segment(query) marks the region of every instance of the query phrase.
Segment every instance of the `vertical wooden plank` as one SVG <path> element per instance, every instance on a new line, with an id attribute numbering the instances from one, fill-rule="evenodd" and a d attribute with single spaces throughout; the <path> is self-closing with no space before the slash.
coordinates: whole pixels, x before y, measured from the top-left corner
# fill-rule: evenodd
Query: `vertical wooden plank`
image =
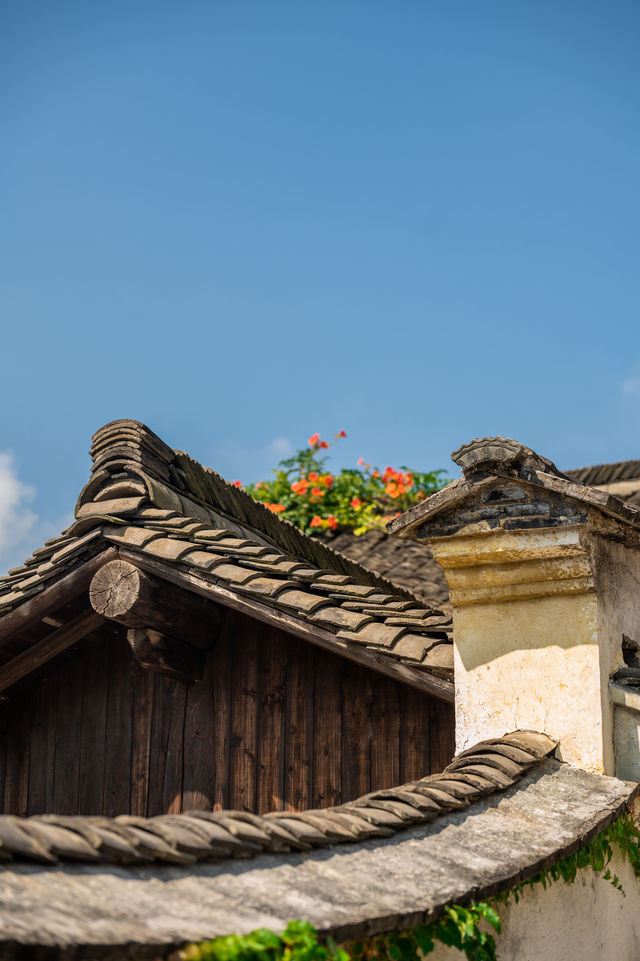
<path id="1" fill-rule="evenodd" d="M 131 663 L 131 678 L 133 690 L 133 703 L 131 733 L 130 812 L 138 816 L 147 816 L 149 807 L 151 736 L 154 690 L 154 677 L 152 672 Z"/>
<path id="2" fill-rule="evenodd" d="M 63 814 L 78 814 L 78 792 L 80 765 L 80 746 L 82 734 L 82 704 L 83 668 L 82 659 L 75 650 L 74 656 L 60 667 L 58 675 L 59 681 L 56 712 L 55 758 L 54 763 L 52 813 Z"/>
<path id="3" fill-rule="evenodd" d="M 258 673 L 257 640 L 255 630 L 250 631 L 243 629 L 234 640 L 232 678 L 229 804 L 233 808 L 255 812 L 257 800 L 257 697 Z"/>
<path id="4" fill-rule="evenodd" d="M 171 679 L 144 668 L 143 673 L 148 673 L 153 690 L 152 697 L 152 711 L 150 749 L 150 759 L 148 781 L 148 790 L 147 815 L 151 817 L 164 813 L 163 809 L 164 799 L 164 774 L 171 722 Z"/>
<path id="5" fill-rule="evenodd" d="M 219 635 L 215 645 L 213 665 L 213 722 L 214 726 L 213 747 L 213 809 L 230 808 L 229 791 L 230 769 L 231 714 L 232 655 L 236 616 L 232 610 L 227 609 L 221 626 Z"/>
<path id="6" fill-rule="evenodd" d="M 56 670 L 47 678 L 48 686 L 48 708 L 46 758 L 46 771 L 44 787 L 44 812 L 51 812 L 53 808 L 54 780 L 55 768 L 55 745 L 56 741 L 58 693 L 60 685 L 60 671 Z"/>
<path id="7" fill-rule="evenodd" d="M 439 773 L 451 762 L 455 749 L 455 724 L 454 705 L 430 697 L 430 762 L 431 773 Z"/>
<path id="8" fill-rule="evenodd" d="M 56 702 L 54 679 L 50 676 L 41 679 L 35 687 L 33 693 L 33 712 L 30 736 L 30 758 L 27 814 L 31 815 L 45 813 L 51 809 L 51 773 L 53 766 L 54 757 L 50 750 L 50 729 L 51 701 Z"/>
<path id="9" fill-rule="evenodd" d="M 164 678 L 172 683 L 170 721 L 164 767 L 162 804 L 162 813 L 180 813 L 183 809 L 183 778 L 184 756 L 185 718 L 187 685 L 185 681 Z"/>
<path id="10" fill-rule="evenodd" d="M 123 628 L 110 629 L 108 636 L 108 647 L 106 734 L 103 804 L 103 813 L 108 816 L 115 816 L 121 813 L 138 813 L 140 809 L 146 811 L 146 778 L 134 788 L 132 780 L 133 749 L 132 740 L 141 733 L 144 741 L 145 729 L 141 722 L 134 730 L 133 711 L 133 690 L 134 662 Z M 136 746 L 137 776 L 141 776 L 143 768 L 144 744 Z M 139 713 L 144 713 L 144 696 L 135 706 Z M 133 811 L 131 804 L 136 803 L 137 810 Z"/>
<path id="11" fill-rule="evenodd" d="M 166 813 L 179 813 L 181 809 L 184 724 L 185 720 L 186 682 L 151 672 L 153 679 L 153 702 L 150 759 L 148 810 L 148 817 Z"/>
<path id="12" fill-rule="evenodd" d="M 199 809 L 211 810 L 214 802 L 215 780 L 215 722 L 214 691 L 216 664 L 215 649 L 208 654 L 205 662 L 201 681 L 192 682 L 187 686 L 184 733 L 183 778 L 182 800 L 183 810 Z"/>
<path id="13" fill-rule="evenodd" d="M 22 695 L 15 695 L 10 700 L 8 706 L 7 742 L 4 785 L 4 813 L 22 816 L 27 814 L 28 804 L 30 739 L 30 726 L 31 712 L 28 698 L 23 690 Z"/>
<path id="14" fill-rule="evenodd" d="M 286 717 L 285 750 L 285 809 L 290 810 L 303 810 L 312 807 L 314 683 L 315 677 L 313 646 L 292 637 L 289 641 Z"/>
<path id="15" fill-rule="evenodd" d="M 399 687 L 397 683 L 383 675 L 376 675 L 372 683 L 372 733 L 371 756 L 371 790 L 377 790 L 398 785 L 400 781 L 400 720 Z"/>
<path id="16" fill-rule="evenodd" d="M 427 695 L 413 688 L 403 685 L 400 698 L 401 720 L 402 735 L 401 739 L 400 782 L 404 783 L 427 776 L 430 772 L 430 725 L 429 721 L 430 699 Z"/>
<path id="17" fill-rule="evenodd" d="M 257 813 L 265 813 L 272 810 L 282 810 L 284 806 L 284 731 L 285 719 L 288 645 L 280 630 L 261 625 L 258 629 L 260 634 L 259 645 L 259 661 L 258 756 Z"/>
<path id="18" fill-rule="evenodd" d="M 341 713 L 342 709 L 340 668 L 344 662 L 334 655 L 317 649 L 314 652 L 315 667 L 313 773 L 312 802 L 314 807 L 325 807 L 340 803 L 342 790 L 341 779 L 342 731 Z"/>
<path id="19" fill-rule="evenodd" d="M 88 640 L 88 645 L 82 653 L 84 683 L 82 689 L 82 724 L 80 742 L 80 754 L 78 800 L 78 813 L 98 815 L 102 813 L 105 780 L 107 700 L 108 686 L 108 642 L 104 635 L 96 633 Z"/>
<path id="20" fill-rule="evenodd" d="M 6 763 L 7 759 L 8 737 L 9 702 L 7 697 L 0 701 L 0 813 L 5 813 L 4 802 L 4 792 L 2 787 L 5 783 Z"/>
<path id="21" fill-rule="evenodd" d="M 372 734 L 370 714 L 371 708 L 371 672 L 360 665 L 344 660 L 342 669 L 342 802 L 352 800 L 370 791 L 371 747 Z"/>

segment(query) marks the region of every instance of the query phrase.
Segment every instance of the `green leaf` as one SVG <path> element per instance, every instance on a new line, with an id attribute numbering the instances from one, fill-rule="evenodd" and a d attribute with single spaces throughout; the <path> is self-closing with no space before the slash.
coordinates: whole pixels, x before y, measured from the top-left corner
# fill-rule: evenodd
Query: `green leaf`
<path id="1" fill-rule="evenodd" d="M 501 933 L 501 922 L 498 914 L 494 907 L 484 902 L 482 906 L 483 911 L 482 911 L 484 919 L 492 926 L 497 933 Z"/>
<path id="2" fill-rule="evenodd" d="M 413 929 L 413 933 L 419 947 L 423 954 L 427 954 L 434 949 L 434 941 L 432 927 L 431 925 L 421 925 Z"/>

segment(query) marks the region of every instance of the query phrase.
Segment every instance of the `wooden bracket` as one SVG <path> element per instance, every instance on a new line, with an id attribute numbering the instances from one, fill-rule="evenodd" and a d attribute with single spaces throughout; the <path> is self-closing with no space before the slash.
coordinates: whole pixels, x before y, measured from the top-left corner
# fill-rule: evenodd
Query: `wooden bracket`
<path id="1" fill-rule="evenodd" d="M 142 667 L 185 680 L 199 680 L 202 675 L 204 652 L 150 628 L 129 628 L 127 632 L 127 639 L 136 660 Z"/>
<path id="2" fill-rule="evenodd" d="M 104 623 L 103 619 L 92 610 L 83 612 L 4 664 L 0 668 L 0 692 L 4 692 L 14 684 L 40 668 L 75 644 Z"/>
<path id="3" fill-rule="evenodd" d="M 206 653 L 214 643 L 219 629 L 220 617 L 217 605 L 172 584 L 140 570 L 128 561 L 117 559 L 105 564 L 92 578 L 89 593 L 92 607 L 97 613 L 128 628 L 127 638 L 135 657 L 143 667 L 187 680 L 200 678 Z"/>

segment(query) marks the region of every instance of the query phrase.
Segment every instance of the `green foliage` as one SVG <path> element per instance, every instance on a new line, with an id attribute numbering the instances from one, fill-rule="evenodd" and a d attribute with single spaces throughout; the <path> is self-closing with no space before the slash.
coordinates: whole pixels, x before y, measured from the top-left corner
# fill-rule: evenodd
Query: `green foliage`
<path id="1" fill-rule="evenodd" d="M 332 939 L 328 939 L 326 944 L 320 944 L 315 927 L 305 922 L 291 921 L 280 936 L 264 928 L 257 929 L 246 936 L 236 935 L 221 937 L 199 944 L 192 944 L 171 956 L 171 961 L 349 961 L 349 955 L 344 949 L 338 948 Z"/>
<path id="2" fill-rule="evenodd" d="M 607 830 L 611 842 L 617 844 L 625 857 L 629 862 L 634 871 L 636 877 L 640 879 L 640 831 L 630 812 L 625 811 Z"/>
<path id="3" fill-rule="evenodd" d="M 443 471 L 417 472 L 404 467 L 397 470 L 389 466 L 383 471 L 361 461 L 355 468 L 345 468 L 334 474 L 326 469 L 327 455 L 323 453 L 332 445 L 315 434 L 309 438 L 308 446 L 297 451 L 292 457 L 282 460 L 274 473 L 274 479 L 246 486 L 246 491 L 274 512 L 282 515 L 302 529 L 309 532 L 325 529 L 350 529 L 359 535 L 370 529 L 383 528 L 392 517 L 410 508 L 441 488 L 446 482 Z M 347 435 L 342 431 L 335 434 L 335 441 Z"/>
<path id="4" fill-rule="evenodd" d="M 494 936 L 485 929 L 489 926 L 499 933 L 501 929 L 500 920 L 495 908 L 487 902 L 473 902 L 465 907 L 458 905 L 447 906 L 442 916 L 429 924 L 420 925 L 410 930 L 394 932 L 363 941 L 359 941 L 346 946 L 349 957 L 356 961 L 418 961 L 433 950 L 436 941 L 457 948 L 471 961 L 496 961 L 496 948 Z"/>
<path id="5" fill-rule="evenodd" d="M 290 922 L 280 936 L 266 929 L 257 929 L 246 936 L 232 935 L 197 944 L 193 944 L 172 955 L 170 961 L 418 961 L 433 950 L 436 941 L 458 948 L 471 961 L 496 961 L 496 947 L 494 937 L 480 926 L 484 923 L 500 933 L 500 919 L 494 907 L 486 902 L 475 902 L 466 907 L 456 905 L 446 907 L 443 916 L 429 924 L 420 925 L 410 930 L 393 932 L 353 943 L 340 949 L 330 937 L 325 944 L 320 942 L 316 929 L 308 923 L 296 921 Z"/>
<path id="6" fill-rule="evenodd" d="M 524 889 L 534 887 L 540 883 L 545 889 L 550 884 L 559 880 L 572 884 L 579 869 L 589 867 L 595 872 L 600 874 L 624 895 L 623 889 L 618 877 L 612 874 L 607 866 L 610 862 L 616 844 L 635 871 L 636 877 L 640 878 L 640 851 L 639 847 L 640 833 L 631 815 L 626 811 L 613 823 L 576 851 L 499 897 L 505 904 L 512 895 L 517 903 Z"/>
<path id="7" fill-rule="evenodd" d="M 517 904 L 525 888 L 542 884 L 543 888 L 560 880 L 570 884 L 574 881 L 580 868 L 590 867 L 624 894 L 619 879 L 607 869 L 616 844 L 630 863 L 640 880 L 640 832 L 629 812 L 625 812 L 614 823 L 572 854 L 490 902 L 471 902 L 468 906 L 452 905 L 445 907 L 442 915 L 434 921 L 405 931 L 396 931 L 351 943 L 339 948 L 331 938 L 322 944 L 315 928 L 308 923 L 297 921 L 290 922 L 280 936 L 265 929 L 259 929 L 246 936 L 221 937 L 198 945 L 190 945 L 171 956 L 170 961 L 420 961 L 433 950 L 437 941 L 462 951 L 469 961 L 496 961 L 496 942 L 491 929 L 498 934 L 502 931 L 497 905 L 507 903 L 512 896 Z"/>

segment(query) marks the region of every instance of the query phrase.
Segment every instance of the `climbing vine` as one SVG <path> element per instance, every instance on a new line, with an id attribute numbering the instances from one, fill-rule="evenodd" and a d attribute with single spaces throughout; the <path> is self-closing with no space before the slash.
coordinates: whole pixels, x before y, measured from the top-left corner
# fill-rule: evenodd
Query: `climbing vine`
<path id="1" fill-rule="evenodd" d="M 221 937 L 199 944 L 192 944 L 172 955 L 168 961 L 350 961 L 350 956 L 346 950 L 339 948 L 330 937 L 324 944 L 320 942 L 315 928 L 306 922 L 291 921 L 279 936 L 265 928 L 258 929 L 245 936 L 235 935 Z"/>
<path id="2" fill-rule="evenodd" d="M 499 909 L 513 899 L 517 903 L 525 889 L 541 884 L 545 888 L 558 880 L 573 884 L 579 869 L 590 867 L 624 895 L 620 879 L 608 869 L 616 845 L 632 866 L 636 877 L 640 879 L 640 831 L 629 813 L 625 812 L 613 823 L 576 851 L 491 901 L 473 902 L 465 906 L 453 905 L 445 907 L 442 915 L 431 923 L 419 925 L 406 931 L 397 931 L 353 942 L 339 947 L 330 937 L 322 941 L 313 926 L 305 922 L 291 921 L 279 936 L 266 929 L 259 929 L 245 936 L 232 935 L 197 944 L 191 944 L 170 956 L 169 961 L 420 961 L 433 950 L 437 941 L 462 951 L 469 961 L 497 961 L 494 932 L 499 935 L 501 928 Z"/>
<path id="3" fill-rule="evenodd" d="M 496 961 L 496 947 L 494 935 L 485 929 L 490 927 L 500 934 L 501 922 L 495 906 L 488 902 L 473 902 L 465 907 L 458 905 L 446 906 L 442 916 L 430 924 L 420 925 L 410 930 L 393 932 L 363 941 L 359 941 L 346 946 L 347 956 L 354 961 L 417 961 L 434 950 L 436 940 L 460 950 L 472 961 Z"/>
<path id="4" fill-rule="evenodd" d="M 475 902 L 465 907 L 456 905 L 446 907 L 443 915 L 435 921 L 406 931 L 393 932 L 339 947 L 330 937 L 322 944 L 315 928 L 306 922 L 290 922 L 280 936 L 266 929 L 258 929 L 245 936 L 235 935 L 221 937 L 199 944 L 192 944 L 170 956 L 169 961 L 419 961 L 433 950 L 436 941 L 458 948 L 472 961 L 496 961 L 495 938 L 480 927 L 483 920 L 500 932 L 500 920 L 495 907 L 487 902 Z"/>
<path id="5" fill-rule="evenodd" d="M 624 891 L 618 877 L 612 874 L 607 866 L 610 862 L 613 855 L 613 846 L 617 845 L 634 870 L 636 877 L 640 878 L 640 831 L 629 813 L 625 812 L 608 827 L 579 849 L 500 896 L 496 900 L 506 904 L 512 895 L 516 904 L 525 888 L 533 888 L 538 884 L 542 884 L 543 888 L 558 880 L 573 883 L 580 868 L 591 867 L 594 872 L 600 874 L 624 895 Z"/>

